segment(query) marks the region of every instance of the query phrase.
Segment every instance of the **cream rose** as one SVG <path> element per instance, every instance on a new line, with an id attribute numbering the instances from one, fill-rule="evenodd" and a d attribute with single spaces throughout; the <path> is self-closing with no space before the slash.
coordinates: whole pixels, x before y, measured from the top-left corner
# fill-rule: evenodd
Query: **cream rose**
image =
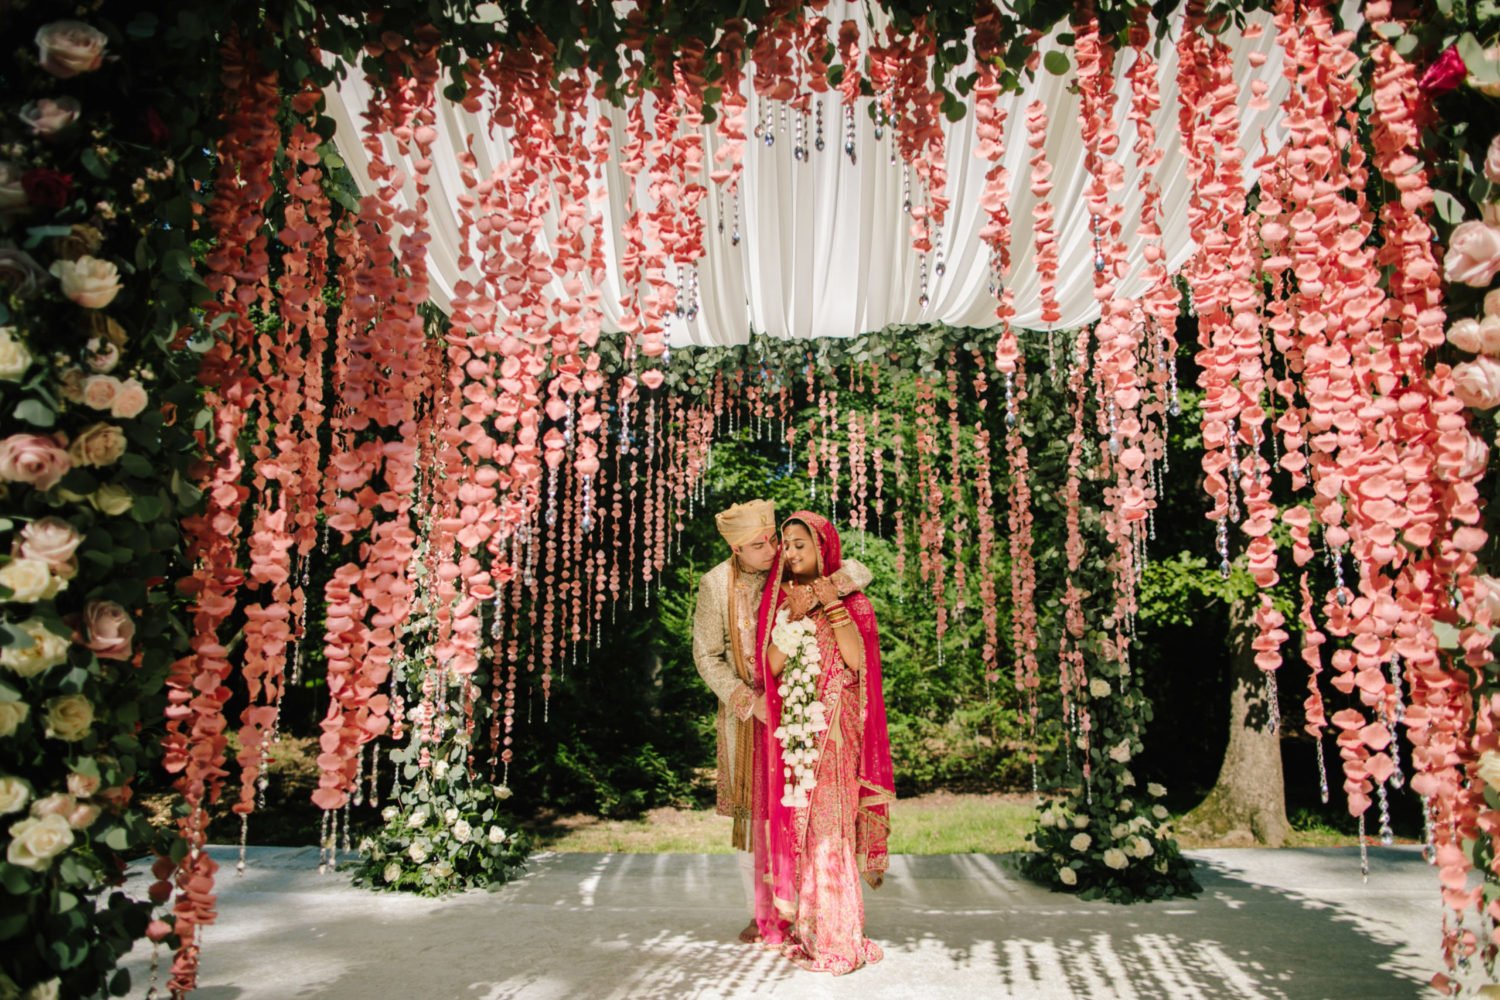
<path id="1" fill-rule="evenodd" d="M 1131 759 L 1132 753 L 1129 741 L 1127 738 L 1109 749 L 1108 754 L 1109 758 L 1118 763 L 1126 763 Z"/>
<path id="2" fill-rule="evenodd" d="M 69 694 L 52 699 L 48 702 L 46 717 L 47 736 L 67 742 L 81 741 L 88 733 L 94 720 L 94 707 L 87 698 L 79 694 Z"/>
<path id="3" fill-rule="evenodd" d="M 0 380 L 13 382 L 20 381 L 32 363 L 33 356 L 26 346 L 15 337 L 15 328 L 11 326 L 0 327 Z"/>
<path id="4" fill-rule="evenodd" d="M 84 404 L 95 410 L 110 410 L 121 387 L 121 381 L 112 376 L 97 374 L 85 377 L 82 389 L 82 399 Z"/>
<path id="5" fill-rule="evenodd" d="M 1163 806 L 1157 805 L 1152 807 L 1152 815 L 1158 820 L 1165 820 L 1169 815 L 1168 810 Z"/>
<path id="6" fill-rule="evenodd" d="M 1150 796 L 1155 797 L 1163 797 L 1166 793 L 1166 788 L 1158 783 L 1152 782 L 1147 784 L 1147 791 Z"/>
<path id="7" fill-rule="evenodd" d="M 69 97 L 56 99 L 42 98 L 23 105 L 19 112 L 19 117 L 30 127 L 33 135 L 43 139 L 48 139 L 77 120 L 82 107 L 76 99 Z"/>
<path id="8" fill-rule="evenodd" d="M 29 715 L 30 710 L 28 704 L 24 702 L 0 702 L 0 739 L 12 736 Z"/>
<path id="9" fill-rule="evenodd" d="M 1471 220 L 1458 225 L 1451 235 L 1447 252 L 1444 259 L 1444 277 L 1451 283 L 1463 283 L 1479 289 L 1489 285 L 1500 270 L 1500 228 L 1483 221 Z"/>
<path id="10" fill-rule="evenodd" d="M 1092 839 L 1088 833 L 1078 833 L 1070 840 L 1069 845 L 1073 851 L 1081 852 L 1088 850 L 1092 843 Z"/>
<path id="11" fill-rule="evenodd" d="M 0 815 L 6 815 L 23 811 L 30 796 L 30 786 L 22 779 L 11 776 L 0 777 Z"/>
<path id="12" fill-rule="evenodd" d="M 472 826 L 466 821 L 460 820 L 452 826 L 452 832 L 455 839 L 460 843 L 466 843 L 472 838 Z"/>
<path id="13" fill-rule="evenodd" d="M 1076 871 L 1070 867 L 1063 867 L 1058 869 L 1058 878 L 1061 883 L 1068 886 L 1076 886 L 1078 879 Z"/>
<path id="14" fill-rule="evenodd" d="M 50 815 L 58 815 L 66 817 L 76 806 L 76 801 L 69 793 L 53 793 L 34 801 L 29 812 L 34 817 L 40 818 Z"/>
<path id="15" fill-rule="evenodd" d="M 433 864 L 431 871 L 436 878 L 445 879 L 451 876 L 454 870 L 450 862 L 446 860 L 440 860 Z"/>
<path id="16" fill-rule="evenodd" d="M 105 338 L 93 337 L 86 343 L 84 358 L 89 369 L 94 372 L 104 374 L 112 371 L 119 363 L 121 357 L 120 348 Z"/>
<path id="17" fill-rule="evenodd" d="M 79 306 L 90 309 L 101 309 L 109 305 L 119 293 L 121 287 L 118 270 L 114 263 L 86 255 L 74 261 L 62 260 L 54 262 L 49 271 L 59 280 L 64 295 Z"/>
<path id="18" fill-rule="evenodd" d="M 119 516 L 129 511 L 133 506 L 133 496 L 127 488 L 118 484 L 105 484 L 88 497 L 89 502 L 99 511 L 110 516 Z"/>
<path id="19" fill-rule="evenodd" d="M 1479 777 L 1493 789 L 1500 791 L 1500 754 L 1495 751 L 1486 751 L 1480 755 L 1477 771 Z"/>
<path id="20" fill-rule="evenodd" d="M 67 639 L 52 632 L 38 619 L 29 619 L 16 626 L 33 640 L 30 646 L 22 647 L 13 645 L 0 648 L 0 664 L 23 678 L 33 677 L 66 660 L 69 644 Z"/>
<path id="21" fill-rule="evenodd" d="M 0 584 L 10 589 L 13 593 L 9 600 L 19 603 L 32 603 L 53 598 L 58 592 L 66 587 L 66 581 L 55 576 L 46 562 L 37 559 L 23 558 L 13 558 L 10 562 L 0 567 Z"/>
<path id="22" fill-rule="evenodd" d="M 1455 394 L 1468 406 L 1480 409 L 1491 409 L 1500 404 L 1500 363 L 1488 357 L 1480 356 L 1471 361 L 1460 363 L 1453 368 Z"/>
<path id="23" fill-rule="evenodd" d="M 78 798 L 88 798 L 93 796 L 98 790 L 100 786 L 100 778 L 74 771 L 67 776 L 67 785 L 69 793 Z"/>
<path id="24" fill-rule="evenodd" d="M 11 864 L 34 870 L 43 870 L 49 867 L 53 858 L 69 848 L 74 843 L 74 833 L 63 816 L 50 815 L 42 818 L 25 818 L 11 825 L 9 829 L 11 840 L 7 850 L 6 860 Z"/>
<path id="25" fill-rule="evenodd" d="M 122 419 L 132 419 L 140 414 L 146 407 L 149 401 L 147 393 L 143 385 L 136 378 L 128 378 L 121 384 L 111 407 L 112 416 Z"/>
<path id="26" fill-rule="evenodd" d="M 1092 697 L 1096 699 L 1100 699 L 1107 698 L 1113 690 L 1107 680 L 1095 677 L 1089 682 L 1089 692 Z"/>
<path id="27" fill-rule="evenodd" d="M 392 861 L 385 866 L 383 873 L 385 883 L 393 883 L 401 876 L 401 868 L 398 862 Z"/>
<path id="28" fill-rule="evenodd" d="M 513 794 L 511 789 L 506 785 L 495 786 L 494 791 L 496 798 L 503 801 L 510 798 Z"/>
<path id="29" fill-rule="evenodd" d="M 428 856 L 428 848 L 425 842 L 419 840 L 413 842 L 408 849 L 408 855 L 414 863 L 420 864 L 424 862 Z"/>
<path id="30" fill-rule="evenodd" d="M 68 472 L 72 464 L 68 452 L 60 446 L 53 437 L 35 434 L 23 433 L 11 435 L 0 441 L 0 481 L 26 483 L 40 490 L 50 489 Z"/>
<path id="31" fill-rule="evenodd" d="M 61 984 L 59 979 L 54 978 L 37 984 L 27 990 L 20 1000 L 60 1000 L 61 994 Z"/>
<path id="32" fill-rule="evenodd" d="M 22 212 L 29 208 L 29 202 L 21 182 L 22 171 L 13 163 L 8 161 L 0 161 L 0 216 Z"/>
<path id="33" fill-rule="evenodd" d="M 123 432 L 116 426 L 104 423 L 96 423 L 84 429 L 69 447 L 68 453 L 75 465 L 98 467 L 106 467 L 117 462 L 126 450 L 127 442 Z"/>
<path id="34" fill-rule="evenodd" d="M 488 831 L 488 839 L 491 844 L 501 844 L 506 838 L 505 830 L 498 826 L 491 826 Z"/>
<path id="35" fill-rule="evenodd" d="M 1475 354 L 1480 353 L 1480 340 L 1478 320 L 1471 318 L 1461 318 L 1450 325 L 1446 335 L 1448 342 L 1458 349 L 1468 353 Z"/>
<path id="36" fill-rule="evenodd" d="M 59 78 L 68 78 L 98 69 L 102 64 L 108 37 L 101 31 L 83 22 L 72 20 L 63 20 L 50 23 L 39 29 L 34 39 L 38 49 L 39 62 L 44 70 Z"/>
<path id="37" fill-rule="evenodd" d="M 13 548 L 13 554 L 21 558 L 41 560 L 46 563 L 54 573 L 69 579 L 76 571 L 74 555 L 82 540 L 82 535 L 68 522 L 53 515 L 31 522 L 22 528 Z"/>
<path id="38" fill-rule="evenodd" d="M 96 600 L 86 604 L 83 614 L 83 624 L 87 638 L 84 644 L 101 659 L 127 660 L 131 657 L 135 625 L 128 612 L 120 605 L 112 601 Z"/>
<path id="39" fill-rule="evenodd" d="M 1128 866 L 1129 860 L 1125 853 L 1121 850 L 1117 848 L 1109 848 L 1104 852 L 1102 860 L 1107 867 L 1116 870 L 1123 870 Z"/>

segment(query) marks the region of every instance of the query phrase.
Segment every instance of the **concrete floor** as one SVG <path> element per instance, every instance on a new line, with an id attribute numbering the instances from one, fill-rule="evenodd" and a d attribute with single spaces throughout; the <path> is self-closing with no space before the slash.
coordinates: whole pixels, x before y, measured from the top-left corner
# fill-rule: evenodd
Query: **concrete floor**
<path id="1" fill-rule="evenodd" d="M 734 856 L 538 854 L 523 877 L 497 890 L 435 900 L 356 889 L 343 874 L 317 875 L 316 849 L 252 848 L 248 873 L 235 877 L 233 848 L 213 848 L 223 867 L 218 923 L 207 930 L 198 1000 L 448 998 L 468 1000 L 716 997 L 837 998 L 1177 1000 L 1419 997 L 1437 968 L 1440 910 L 1435 874 L 1414 848 L 1372 849 L 1369 883 L 1361 883 L 1356 850 L 1193 850 L 1204 892 L 1196 899 L 1116 907 L 1049 892 L 1015 875 L 1002 855 L 896 856 L 884 889 L 867 893 L 867 933 L 885 947 L 886 961 L 841 979 L 798 971 L 778 955 L 733 941 L 745 918 Z M 150 952 L 143 946 L 130 959 L 135 998 L 145 994 Z"/>

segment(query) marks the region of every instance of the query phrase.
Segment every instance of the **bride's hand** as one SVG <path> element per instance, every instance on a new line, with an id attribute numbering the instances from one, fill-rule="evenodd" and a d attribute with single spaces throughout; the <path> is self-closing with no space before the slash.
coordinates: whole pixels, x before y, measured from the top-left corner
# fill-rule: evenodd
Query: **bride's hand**
<path id="1" fill-rule="evenodd" d="M 815 603 L 813 592 L 811 588 L 800 585 L 794 585 L 789 588 L 788 601 L 789 619 L 795 620 L 805 617 Z"/>
<path id="2" fill-rule="evenodd" d="M 818 603 L 826 607 L 832 603 L 838 601 L 839 597 L 837 589 L 829 577 L 820 577 L 812 582 L 811 589 Z"/>

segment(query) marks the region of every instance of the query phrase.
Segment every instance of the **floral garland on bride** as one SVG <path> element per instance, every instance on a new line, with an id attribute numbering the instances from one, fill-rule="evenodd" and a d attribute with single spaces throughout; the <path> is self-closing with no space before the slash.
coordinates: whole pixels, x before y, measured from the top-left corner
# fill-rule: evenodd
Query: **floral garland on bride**
<path id="1" fill-rule="evenodd" d="M 817 696 L 818 681 L 821 671 L 821 654 L 813 620 L 807 617 L 791 621 L 788 609 L 783 608 L 778 612 L 771 638 L 773 644 L 789 658 L 778 685 L 778 693 L 782 699 L 781 723 L 773 733 L 783 749 L 784 806 L 795 808 L 807 808 L 815 782 L 818 754 L 817 735 L 827 729 L 826 707 Z"/>

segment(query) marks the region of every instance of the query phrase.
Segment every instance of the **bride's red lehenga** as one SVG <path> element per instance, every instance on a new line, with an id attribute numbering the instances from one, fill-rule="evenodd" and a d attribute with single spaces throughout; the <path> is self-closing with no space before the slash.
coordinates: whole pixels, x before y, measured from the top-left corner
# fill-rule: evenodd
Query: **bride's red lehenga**
<path id="1" fill-rule="evenodd" d="M 872 607 L 863 593 L 842 598 L 861 640 L 864 669 L 856 671 L 845 664 L 829 624 L 820 610 L 814 614 L 822 665 L 818 696 L 825 706 L 830 728 L 821 734 L 815 786 L 804 809 L 783 805 L 783 764 L 780 744 L 772 734 L 779 724 L 781 706 L 777 679 L 770 675 L 767 652 L 778 609 L 784 603 L 782 558 L 779 553 L 769 575 L 759 614 L 756 651 L 757 671 L 766 691 L 769 723 L 756 731 L 764 734 L 760 793 L 765 804 L 765 849 L 755 856 L 764 888 L 757 893 L 757 922 L 765 943 L 781 945 L 786 955 L 804 968 L 841 975 L 884 957 L 879 946 L 865 937 L 861 877 L 877 878 L 886 870 L 890 804 L 894 798 L 892 769 L 882 684 L 878 633 Z M 838 531 L 823 517 L 803 510 L 787 520 L 804 524 L 818 543 L 820 575 L 833 574 L 842 564 Z"/>

